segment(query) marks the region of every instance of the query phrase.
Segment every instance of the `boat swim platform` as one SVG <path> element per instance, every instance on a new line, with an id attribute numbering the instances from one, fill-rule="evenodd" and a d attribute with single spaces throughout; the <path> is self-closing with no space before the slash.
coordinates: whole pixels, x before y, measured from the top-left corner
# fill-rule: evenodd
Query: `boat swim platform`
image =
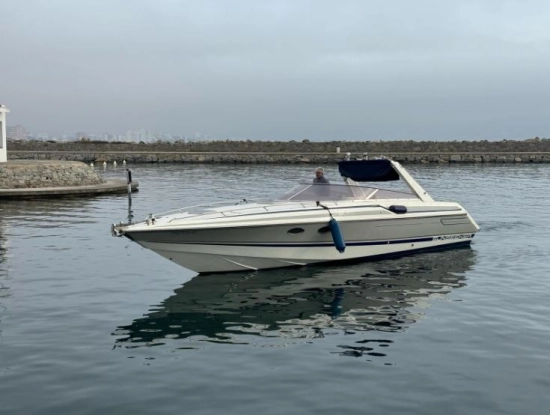
<path id="1" fill-rule="evenodd" d="M 0 189 L 0 200 L 5 199 L 23 199 L 46 198 L 92 196 L 106 194 L 120 194 L 128 192 L 128 184 L 126 180 L 116 179 L 106 179 L 104 183 L 88 185 L 74 186 L 51 187 L 29 188 L 5 189 Z M 131 186 L 132 192 L 138 191 L 139 187 L 139 182 L 132 182 Z"/>

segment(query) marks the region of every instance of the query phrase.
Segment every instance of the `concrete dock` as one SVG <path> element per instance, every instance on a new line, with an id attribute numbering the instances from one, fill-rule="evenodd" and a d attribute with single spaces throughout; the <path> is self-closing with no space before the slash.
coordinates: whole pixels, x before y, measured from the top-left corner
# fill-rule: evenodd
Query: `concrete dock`
<path id="1" fill-rule="evenodd" d="M 123 193 L 127 193 L 128 187 L 126 181 L 117 179 L 107 179 L 104 183 L 91 185 L 55 187 L 30 188 L 8 189 L 0 189 L 0 200 L 5 199 L 23 199 L 46 198 L 58 197 L 79 196 L 87 196 L 103 194 Z M 138 191 L 139 186 L 139 182 L 132 182 L 132 192 Z"/>

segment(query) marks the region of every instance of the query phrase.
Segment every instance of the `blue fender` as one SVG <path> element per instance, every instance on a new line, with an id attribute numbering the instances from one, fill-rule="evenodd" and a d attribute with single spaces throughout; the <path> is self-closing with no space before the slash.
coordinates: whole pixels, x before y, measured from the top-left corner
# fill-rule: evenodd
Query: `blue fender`
<path id="1" fill-rule="evenodd" d="M 334 243 L 335 246 L 337 250 L 342 254 L 345 250 L 346 246 L 345 241 L 342 235 L 338 222 L 333 218 L 329 221 L 329 226 Z"/>

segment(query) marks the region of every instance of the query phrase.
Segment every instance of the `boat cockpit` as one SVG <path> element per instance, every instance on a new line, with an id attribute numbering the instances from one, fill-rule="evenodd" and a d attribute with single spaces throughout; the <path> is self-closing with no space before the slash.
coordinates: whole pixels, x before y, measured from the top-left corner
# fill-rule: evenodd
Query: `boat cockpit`
<path id="1" fill-rule="evenodd" d="M 331 201 L 354 200 L 369 200 L 392 199 L 418 199 L 416 195 L 408 192 L 383 189 L 352 184 L 324 184 L 302 183 L 292 189 L 278 198 L 281 201 Z"/>

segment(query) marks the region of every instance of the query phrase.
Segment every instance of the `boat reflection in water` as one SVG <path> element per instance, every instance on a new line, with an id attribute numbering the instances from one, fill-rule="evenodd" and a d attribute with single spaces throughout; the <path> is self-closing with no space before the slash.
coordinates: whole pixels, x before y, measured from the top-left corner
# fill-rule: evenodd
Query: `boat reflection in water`
<path id="1" fill-rule="evenodd" d="M 310 339 L 322 337 L 328 332 L 338 331 L 351 334 L 361 331 L 398 332 L 406 329 L 423 315 L 422 309 L 435 298 L 465 285 L 465 274 L 474 263 L 475 253 L 470 247 L 452 251 L 429 253 L 402 258 L 341 266 L 311 266 L 295 269 L 284 269 L 256 272 L 200 275 L 187 282 L 170 297 L 151 310 L 145 317 L 134 320 L 130 325 L 119 327 L 114 334 L 121 337 L 116 341 L 119 347 L 153 346 L 166 343 L 184 348 L 198 342 L 257 343 L 267 339 Z M 343 354 L 354 355 L 373 348 L 343 346 Z M 382 343 L 392 343 L 388 340 L 375 340 Z M 181 344 L 183 338 L 188 344 Z"/>

